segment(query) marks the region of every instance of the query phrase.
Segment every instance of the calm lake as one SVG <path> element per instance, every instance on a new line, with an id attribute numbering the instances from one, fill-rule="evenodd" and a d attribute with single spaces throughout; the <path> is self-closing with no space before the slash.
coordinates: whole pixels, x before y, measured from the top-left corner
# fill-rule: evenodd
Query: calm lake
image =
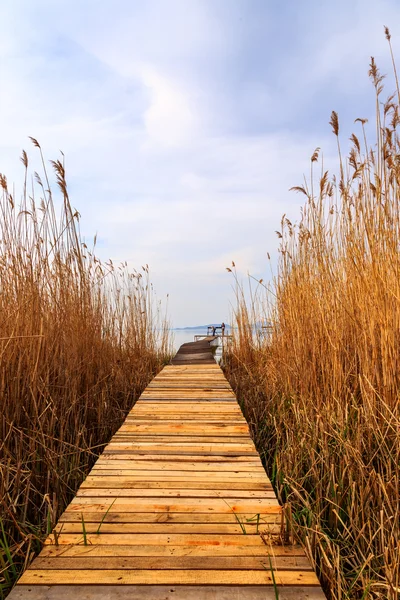
<path id="1" fill-rule="evenodd" d="M 174 343 L 174 349 L 177 351 L 182 344 L 195 341 L 194 338 L 195 335 L 207 335 L 207 330 L 202 328 L 201 329 L 181 330 L 170 330 L 173 337 Z"/>

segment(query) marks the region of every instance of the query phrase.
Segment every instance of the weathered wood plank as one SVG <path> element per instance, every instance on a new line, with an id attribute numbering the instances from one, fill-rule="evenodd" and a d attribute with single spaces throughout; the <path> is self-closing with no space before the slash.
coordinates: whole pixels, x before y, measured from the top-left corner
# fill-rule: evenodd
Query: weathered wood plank
<path id="1" fill-rule="evenodd" d="M 208 514 L 212 512 L 221 513 L 238 513 L 265 514 L 277 512 L 281 512 L 281 508 L 275 498 L 259 499 L 241 499 L 233 498 L 229 500 L 229 505 L 223 498 L 208 499 L 210 498 L 176 498 L 170 499 L 166 497 L 163 503 L 162 498 L 157 501 L 151 498 L 117 498 L 111 507 L 109 502 L 100 502 L 96 498 L 76 497 L 69 506 L 69 510 L 82 512 L 85 506 L 96 506 L 96 509 L 90 510 L 100 510 L 116 512 L 180 512 L 199 513 L 204 512 Z"/>
<path id="2" fill-rule="evenodd" d="M 194 481 L 187 481 L 183 478 L 176 479 L 170 478 L 163 480 L 148 480 L 144 474 L 141 479 L 134 480 L 127 478 L 121 478 L 120 482 L 117 478 L 95 477 L 85 480 L 81 486 L 80 490 L 92 490 L 93 493 L 97 488 L 103 489 L 107 487 L 114 490 L 115 495 L 121 496 L 117 491 L 123 489 L 129 490 L 140 489 L 164 489 L 187 490 L 192 489 L 197 490 L 202 487 L 205 490 L 212 490 L 216 496 L 216 489 L 220 490 L 222 496 L 224 490 L 245 490 L 271 491 L 269 497 L 275 497 L 269 484 L 264 480 L 260 482 L 243 482 L 232 480 L 232 482 L 226 481 L 221 482 L 217 481 L 212 482 L 204 480 L 204 482 Z"/>
<path id="3" fill-rule="evenodd" d="M 93 467 L 92 472 L 100 470 L 107 470 L 111 471 L 118 470 L 126 470 L 143 469 L 147 471 L 160 471 L 177 470 L 180 472 L 185 471 L 199 473 L 201 472 L 214 473 L 221 471 L 230 471 L 236 473 L 266 473 L 260 461 L 232 462 L 209 462 L 189 461 L 189 462 L 162 460 L 156 461 L 123 460 L 113 459 L 108 456 L 106 457 L 100 457 Z"/>
<path id="4" fill-rule="evenodd" d="M 189 434 L 174 432 L 169 435 L 160 433 L 158 434 L 149 433 L 139 435 L 134 432 L 121 432 L 113 436 L 113 440 L 110 444 L 115 442 L 126 441 L 141 444 L 149 444 L 153 442 L 160 443 L 168 443 L 188 444 L 192 443 L 201 444 L 205 443 L 222 444 L 238 444 L 236 445 L 255 447 L 248 440 L 248 436 L 240 435 L 208 435 L 200 430 L 196 433 Z"/>
<path id="5" fill-rule="evenodd" d="M 233 520 L 231 524 L 205 523 L 186 523 L 178 524 L 166 522 L 167 523 L 147 523 L 140 525 L 136 523 L 101 523 L 100 534 L 157 534 L 161 533 L 168 534 L 196 534 L 235 535 L 258 535 L 258 530 L 262 531 L 266 529 L 278 533 L 280 528 L 280 523 L 275 524 L 265 524 L 257 525 L 255 518 L 251 522 L 243 521 L 241 525 Z M 69 523 L 61 522 L 56 526 L 55 532 L 64 534 L 78 534 L 82 536 L 82 522 Z M 92 534 L 96 533 L 99 528 L 99 522 L 95 523 L 87 523 L 85 514 L 85 532 Z"/>
<path id="6" fill-rule="evenodd" d="M 229 390 L 219 391 L 205 390 L 207 389 L 197 390 L 191 390 L 183 387 L 180 389 L 167 390 L 157 389 L 146 389 L 142 394 L 139 401 L 148 400 L 152 398 L 158 401 L 167 401 L 177 399 L 191 400 L 190 399 L 201 401 L 202 400 L 217 401 L 219 402 L 228 401 L 235 404 L 235 397 L 233 392 Z"/>
<path id="7" fill-rule="evenodd" d="M 262 586 L 232 586 L 220 585 L 216 586 L 206 585 L 191 586 L 185 585 L 170 585 L 166 586 L 160 585 L 126 585 L 122 586 L 104 585 L 74 585 L 72 592 L 71 586 L 65 585 L 46 586 L 42 585 L 30 586 L 20 585 L 15 588 L 10 596 L 10 600 L 55 600 L 71 600 L 71 593 L 76 600 L 277 600 L 275 590 L 270 587 Z M 325 596 L 319 588 L 305 586 L 297 587 L 278 586 L 279 600 L 324 600 Z"/>
<path id="8" fill-rule="evenodd" d="M 113 499 L 117 497 L 121 498 L 126 497 L 151 498 L 207 498 L 212 499 L 216 497 L 223 498 L 228 501 L 233 498 L 242 501 L 243 499 L 254 498 L 262 499 L 265 498 L 274 498 L 273 490 L 267 487 L 262 489 L 248 490 L 250 489 L 232 489 L 227 486 L 225 490 L 216 485 L 214 489 L 197 489 L 200 487 L 175 487 L 171 486 L 169 487 L 157 487 L 137 488 L 133 487 L 125 489 L 123 488 L 80 488 L 77 494 L 77 498 L 87 497 L 96 498 L 109 498 Z"/>
<path id="9" fill-rule="evenodd" d="M 204 480 L 216 479 L 221 481 L 225 480 L 229 481 L 233 479 L 248 480 L 252 481 L 255 479 L 265 483 L 265 475 L 261 468 L 251 471 L 232 471 L 219 469 L 215 471 L 198 471 L 194 469 L 183 474 L 181 470 L 177 469 L 149 470 L 145 472 L 141 469 L 136 469 L 130 468 L 122 469 L 116 466 L 116 468 L 112 470 L 99 467 L 93 469 L 87 480 L 92 477 L 136 477 L 143 478 L 144 475 L 147 478 L 177 478 L 187 480 L 199 479 Z"/>
<path id="10" fill-rule="evenodd" d="M 143 545 L 151 546 L 155 545 L 188 546 L 208 546 L 211 548 L 229 546 L 255 546 L 266 548 L 262 538 L 258 535 L 246 535 L 242 533 L 221 535 L 217 534 L 176 534 L 172 533 L 136 534 L 135 535 L 120 533 L 104 533 L 100 532 L 99 534 L 94 534 L 87 533 L 86 540 L 86 546 L 103 545 L 110 545 L 114 546 L 125 545 Z M 61 532 L 56 539 L 53 534 L 49 535 L 44 544 L 49 545 L 85 545 L 85 539 L 82 531 L 78 534 Z"/>
<path id="11" fill-rule="evenodd" d="M 176 477 L 185 478 L 185 481 L 204 480 L 215 480 L 219 481 L 222 479 L 229 481 L 237 479 L 254 481 L 255 478 L 270 486 L 272 485 L 268 478 L 263 477 L 262 471 L 257 467 L 248 467 L 249 470 L 237 470 L 230 474 L 225 471 L 226 465 L 220 469 L 216 469 L 215 473 L 207 469 L 183 469 L 179 471 L 168 471 L 168 466 L 161 470 L 153 468 L 149 468 L 146 474 L 141 474 L 137 473 L 138 469 L 132 470 L 122 460 L 118 460 L 114 471 L 111 465 L 104 463 L 92 471 L 91 477 L 101 476 L 118 477 L 122 476 L 129 477 L 142 477 L 165 480 Z M 177 469 L 177 466 L 175 462 L 170 468 Z M 222 473 L 219 479 L 217 473 Z M 210 473 L 210 478 L 207 477 Z"/>
<path id="12" fill-rule="evenodd" d="M 116 513 L 109 512 L 105 515 L 104 511 L 94 512 L 96 511 L 85 510 L 81 513 L 73 512 L 67 509 L 60 517 L 59 522 L 72 523 L 81 523 L 81 518 L 83 513 L 85 523 L 120 523 L 125 524 L 134 523 L 138 524 L 145 523 L 173 523 L 207 524 L 211 523 L 222 524 L 233 524 L 237 523 L 235 515 L 244 523 L 251 522 L 255 522 L 256 514 L 234 513 L 236 514 L 219 513 L 203 514 L 205 513 L 131 513 L 118 512 Z M 268 514 L 260 515 L 260 530 L 267 529 L 266 524 L 273 524 L 281 522 L 281 516 L 278 512 L 273 514 Z M 296 546 L 285 546 L 284 548 L 292 549 Z M 275 551 L 279 550 L 278 546 Z"/>
<path id="13" fill-rule="evenodd" d="M 228 436 L 240 434 L 248 436 L 249 430 L 247 425 L 228 425 L 225 423 L 213 423 L 201 422 L 187 423 L 183 422 L 177 423 L 172 422 L 155 423 L 151 424 L 146 422 L 144 424 L 142 421 L 134 422 L 129 421 L 119 429 L 118 434 L 133 433 L 137 435 L 140 433 L 146 434 L 151 433 L 151 434 L 172 435 L 176 433 L 180 434 L 191 433 L 198 433 L 199 429 L 211 436 L 218 435 L 223 435 Z"/>
<path id="14" fill-rule="evenodd" d="M 160 382 L 154 381 L 148 385 L 147 390 L 156 390 L 160 391 L 179 390 L 186 389 L 185 384 L 188 383 L 183 381 L 179 381 L 169 383 L 164 381 Z M 191 382 L 190 385 L 191 390 L 217 391 L 222 389 L 231 390 L 230 386 L 222 382 L 221 383 L 213 381 L 215 382 L 203 382 L 199 383 L 195 382 Z"/>
<path id="15" fill-rule="evenodd" d="M 168 405 L 172 400 L 175 404 L 181 402 L 185 404 L 189 402 L 203 404 L 208 406 L 217 400 L 219 404 L 223 403 L 234 406 L 236 401 L 231 397 L 219 395 L 196 395 L 188 394 L 186 395 L 182 393 L 178 394 L 171 394 L 169 397 L 164 394 L 158 394 L 153 393 L 140 398 L 140 402 L 144 404 L 148 401 L 152 403 L 157 402 L 161 405 Z"/>
<path id="16" fill-rule="evenodd" d="M 179 410 L 159 412 L 152 418 L 152 411 L 139 411 L 134 415 L 128 416 L 125 422 L 126 426 L 139 425 L 144 426 L 148 425 L 159 426 L 163 426 L 169 424 L 177 426 L 181 425 L 190 426 L 195 426 L 204 424 L 214 428 L 220 425 L 225 425 L 225 427 L 238 427 L 249 426 L 241 415 L 226 412 L 217 414 L 208 412 L 199 413 L 197 412 L 187 412 L 183 410 Z"/>
<path id="17" fill-rule="evenodd" d="M 178 461 L 183 463 L 196 461 L 200 463 L 205 463 L 214 462 L 218 463 L 222 461 L 225 462 L 231 461 L 233 463 L 247 463 L 252 460 L 256 464 L 261 464 L 260 458 L 257 452 L 250 454 L 248 453 L 242 454 L 235 452 L 231 453 L 227 452 L 223 453 L 213 452 L 214 453 L 191 452 L 180 452 L 178 450 L 162 453 L 149 453 L 148 451 L 141 453 L 127 450 L 121 451 L 116 450 L 108 452 L 105 450 L 101 456 L 107 460 L 126 460 L 130 458 L 137 461 L 142 460 L 147 462 L 148 460 L 163 462 L 167 460 Z"/>
<path id="18" fill-rule="evenodd" d="M 213 413 L 226 412 L 230 412 L 239 414 L 243 416 L 239 406 L 233 399 L 229 398 L 229 403 L 222 400 L 215 399 L 206 404 L 195 399 L 186 399 L 186 401 L 176 401 L 172 398 L 167 398 L 164 404 L 160 406 L 157 399 L 153 403 L 148 400 L 144 401 L 139 399 L 136 403 L 130 414 L 133 415 L 137 413 L 137 409 L 155 410 L 161 412 L 175 409 L 178 410 L 190 411 L 196 413 L 204 411 L 208 411 Z"/>
<path id="19" fill-rule="evenodd" d="M 234 585 L 273 585 L 274 581 L 271 572 L 267 570 L 222 570 L 218 571 L 212 570 L 126 570 L 119 569 L 109 570 L 105 569 L 97 570 L 76 570 L 68 571 L 30 568 L 22 575 L 21 584 L 67 584 L 71 585 L 95 583 L 108 585 L 145 584 L 179 584 L 187 585 L 207 582 L 207 585 L 229 584 Z M 275 581 L 280 585 L 320 585 L 314 571 L 288 571 L 280 570 L 275 572 Z"/>
<path id="20" fill-rule="evenodd" d="M 141 457 L 147 460 L 152 456 L 156 460 L 161 457 L 168 457 L 170 456 L 176 459 L 178 455 L 175 449 L 161 451 L 157 450 L 153 450 L 150 454 L 147 450 L 133 450 L 125 449 L 120 450 L 116 449 L 104 450 L 104 455 L 108 456 L 111 455 L 121 458 L 128 456 L 132 456 L 137 459 Z M 214 457 L 220 459 L 234 458 L 242 457 L 247 458 L 257 456 L 257 453 L 249 453 L 223 451 L 223 453 L 217 451 L 204 453 L 204 451 L 200 451 L 196 452 L 194 449 L 189 452 L 182 451 L 179 456 L 183 460 L 187 457 L 192 460 L 197 457 L 201 460 L 207 461 L 212 459 Z"/>
<path id="21" fill-rule="evenodd" d="M 121 544 L 115 545 L 86 545 L 81 544 L 59 545 L 45 545 L 40 555 L 42 557 L 79 557 L 82 561 L 89 557 L 119 557 L 140 556 L 144 557 L 197 556 L 225 556 L 229 557 L 246 556 L 259 556 L 267 559 L 269 555 L 274 556 L 294 556 L 289 549 L 292 547 L 278 547 L 269 552 L 267 547 L 263 545 L 258 546 L 252 545 L 227 545 L 211 546 L 210 544 L 196 545 L 175 545 L 171 544 L 151 545 L 134 545 L 130 544 L 126 545 Z M 304 556 L 304 550 L 297 550 L 299 556 Z M 247 536 L 241 536 L 243 540 Z"/>
<path id="22" fill-rule="evenodd" d="M 206 585 L 191 586 L 185 585 L 170 585 L 166 586 L 162 585 L 126 585 L 122 586 L 104 585 L 74 585 L 72 593 L 71 586 L 65 585 L 46 586 L 42 585 L 30 586 L 20 585 L 15 588 L 10 596 L 10 600 L 55 600 L 71 600 L 71 593 L 76 600 L 276 600 L 276 591 L 270 587 L 262 586 L 232 586 L 220 585 L 216 586 Z M 279 600 L 324 600 L 325 596 L 319 588 L 305 586 L 297 587 L 278 586 Z"/>
<path id="23" fill-rule="evenodd" d="M 231 387 L 223 375 L 199 375 L 185 376 L 187 377 L 172 375 L 166 376 L 156 376 L 149 385 L 148 387 L 152 387 L 160 385 L 168 386 L 173 385 L 188 386 L 199 385 L 203 387 L 207 387 L 222 386 L 227 389 L 232 389 Z"/>
<path id="24" fill-rule="evenodd" d="M 161 565 L 158 557 L 110 557 L 107 561 L 106 570 L 114 569 L 153 570 L 189 569 L 198 570 L 241 570 L 245 569 L 258 570 L 270 569 L 269 558 L 263 556 L 241 557 L 201 557 L 185 556 L 183 557 L 165 557 Z M 35 565 L 36 569 L 81 570 L 84 564 L 85 570 L 104 569 L 104 560 L 100 557 L 86 558 L 83 563 L 81 558 L 68 557 L 70 558 L 58 557 L 56 558 L 38 558 Z M 303 556 L 287 557 L 273 556 L 271 562 L 273 569 L 311 571 L 310 562 Z"/>
<path id="25" fill-rule="evenodd" d="M 164 441 L 159 443 L 152 441 L 125 442 L 113 441 L 106 446 L 106 450 L 111 449 L 132 449 L 145 450 L 150 452 L 154 449 L 161 451 L 181 448 L 185 452 L 195 451 L 212 452 L 225 451 L 247 453 L 251 453 L 256 454 L 253 444 L 249 442 L 236 443 L 227 441 L 217 442 L 210 441 L 209 443 L 192 441 L 173 440 L 169 442 Z"/>
<path id="26" fill-rule="evenodd" d="M 183 414 L 190 413 L 194 415 L 200 415 L 204 413 L 219 415 L 225 414 L 225 413 L 238 415 L 244 417 L 236 402 L 231 401 L 227 402 L 223 401 L 216 401 L 204 403 L 203 401 L 189 400 L 175 401 L 172 399 L 166 399 L 164 403 L 161 406 L 158 401 L 152 402 L 149 400 L 137 402 L 132 412 L 128 414 L 128 418 L 132 418 L 141 411 L 161 413 L 170 412 L 182 412 Z"/>

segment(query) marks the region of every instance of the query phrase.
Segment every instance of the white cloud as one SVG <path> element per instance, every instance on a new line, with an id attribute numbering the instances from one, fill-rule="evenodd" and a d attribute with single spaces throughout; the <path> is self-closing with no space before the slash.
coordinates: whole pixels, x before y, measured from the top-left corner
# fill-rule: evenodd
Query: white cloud
<path id="1" fill-rule="evenodd" d="M 144 113 L 144 123 L 147 134 L 153 143 L 166 147 L 185 146 L 197 132 L 196 119 L 193 109 L 190 105 L 190 100 L 183 90 L 166 78 L 161 76 L 152 68 L 142 67 L 139 72 L 142 80 L 149 92 L 150 104 Z"/>
<path id="2" fill-rule="evenodd" d="M 170 293 L 171 314 L 177 326 L 226 319 L 232 282 L 225 269 L 233 259 L 244 274 L 249 270 L 263 278 L 267 270 L 266 251 L 276 256 L 276 234 L 283 212 L 296 221 L 303 198 L 287 191 L 289 187 L 301 183 L 303 173 L 308 173 L 310 155 L 316 146 L 324 147 L 326 168 L 336 164 L 334 140 L 327 123 L 331 110 L 341 104 L 349 120 L 359 108 L 348 105 L 349 94 L 360 100 L 360 81 L 367 81 L 365 58 L 377 50 L 379 57 L 385 53 L 381 22 L 390 25 L 400 13 L 394 0 L 356 2 L 351 10 L 343 0 L 322 11 L 320 3 L 305 2 L 300 11 L 304 29 L 296 42 L 284 38 L 285 14 L 269 6 L 268 36 L 257 21 L 258 9 L 264 17 L 266 2 L 255 0 L 251 11 L 247 1 L 177 0 L 151 0 L 141 3 L 126 0 L 71 2 L 9 0 L 0 38 L 3 89 L 0 98 L 0 172 L 5 171 L 11 179 L 20 180 L 21 168 L 18 157 L 28 135 L 38 137 L 48 158 L 54 158 L 59 148 L 65 152 L 71 199 L 82 215 L 81 228 L 88 238 L 97 231 L 102 242 L 98 249 L 103 258 L 128 261 L 133 266 L 149 263 L 159 296 Z M 287 51 L 279 55 L 278 44 Z"/>

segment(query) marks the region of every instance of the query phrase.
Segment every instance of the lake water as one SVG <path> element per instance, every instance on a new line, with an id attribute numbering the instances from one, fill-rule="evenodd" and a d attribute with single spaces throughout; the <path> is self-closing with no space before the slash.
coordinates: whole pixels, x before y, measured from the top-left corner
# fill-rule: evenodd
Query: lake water
<path id="1" fill-rule="evenodd" d="M 191 330 L 172 330 L 171 332 L 174 341 L 173 345 L 176 352 L 182 344 L 195 341 L 194 336 L 197 335 L 206 335 L 208 330 L 202 329 L 193 329 Z"/>

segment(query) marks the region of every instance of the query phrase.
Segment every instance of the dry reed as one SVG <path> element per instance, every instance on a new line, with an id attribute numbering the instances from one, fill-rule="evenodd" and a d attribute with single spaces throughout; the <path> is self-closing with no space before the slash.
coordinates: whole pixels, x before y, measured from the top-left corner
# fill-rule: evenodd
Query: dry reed
<path id="1" fill-rule="evenodd" d="M 153 301 L 147 266 L 140 272 L 129 272 L 126 265 L 116 266 L 110 261 L 103 264 L 82 241 L 79 232 L 79 214 L 70 207 L 63 162 L 52 162 L 60 193 L 53 199 L 40 145 L 32 139 L 42 160 L 43 170 L 42 178 L 36 172 L 30 186 L 28 158 L 24 151 L 22 156 L 25 172 L 25 182 L 20 207 L 10 192 L 5 177 L 0 175 L 0 428 L 0 598 L 4 597 L 22 570 L 28 565 L 44 537 L 52 528 L 104 445 L 118 428 L 137 397 L 161 366 L 170 351 L 166 325 Z M 56 216 L 55 202 L 60 203 L 60 217 Z"/>
<path id="2" fill-rule="evenodd" d="M 400 105 L 400 89 L 382 104 L 382 78 L 372 58 L 370 72 L 376 95 L 376 139 L 374 145 L 367 144 L 366 120 L 358 119 L 362 135 L 352 135 L 350 151 L 346 161 L 341 158 L 338 115 L 332 112 L 331 126 L 338 142 L 340 174 L 332 179 L 323 169 L 317 182 L 313 172 L 310 183 L 295 189 L 307 197 L 299 225 L 282 220 L 278 273 L 267 294 L 261 285 L 251 304 L 246 303 L 242 287 L 238 284 L 237 332 L 227 363 L 227 374 L 242 401 L 280 499 L 287 504 L 289 521 L 295 535 L 302 540 L 330 598 L 338 600 L 376 598 L 394 600 L 400 598 L 400 344 Z M 262 321 L 272 324 L 268 335 L 254 325 Z M 311 157 L 311 171 L 315 170 L 320 160 L 319 149 Z"/>

